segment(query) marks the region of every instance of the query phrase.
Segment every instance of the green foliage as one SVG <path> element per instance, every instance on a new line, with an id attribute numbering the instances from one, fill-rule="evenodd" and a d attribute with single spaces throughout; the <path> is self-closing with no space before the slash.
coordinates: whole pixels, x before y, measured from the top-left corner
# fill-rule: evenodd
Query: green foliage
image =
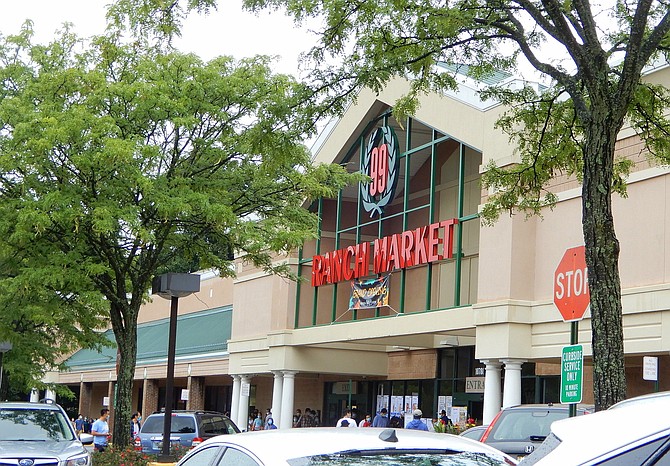
<path id="1" fill-rule="evenodd" d="M 140 451 L 136 451 L 133 446 L 121 447 L 110 443 L 110 446 L 103 452 L 94 451 L 92 454 L 92 462 L 94 466 L 148 466 L 149 464 L 156 463 L 156 456 L 145 454 Z M 171 447 L 170 453 L 175 462 L 178 461 L 191 450 L 180 445 Z"/>
<path id="2" fill-rule="evenodd" d="M 133 446 L 129 446 L 122 448 L 111 444 L 104 452 L 93 451 L 92 456 L 92 463 L 96 466 L 117 466 L 121 465 L 128 466 L 146 466 L 155 461 L 155 457 L 136 451 Z"/>
<path id="3" fill-rule="evenodd" d="M 79 347 L 96 347 L 105 343 L 95 331 L 111 323 L 121 355 L 119 386 L 131 383 L 136 354 L 136 321 L 141 304 L 147 299 L 152 276 L 165 271 L 193 271 L 211 267 L 228 274 L 233 253 L 270 272 L 289 272 L 273 264 L 273 256 L 292 249 L 315 235 L 317 218 L 303 207 L 304 203 L 319 196 L 331 196 L 355 178 L 339 166 L 312 166 L 308 151 L 301 142 L 314 130 L 311 91 L 288 76 L 272 74 L 268 57 L 255 57 L 239 61 L 224 56 L 205 63 L 196 56 L 152 47 L 143 39 L 125 44 L 114 32 L 86 43 L 66 29 L 48 45 L 33 44 L 30 23 L 19 34 L 0 41 L 0 77 L 4 84 L 0 92 L 0 303 L 0 338 L 13 341 L 15 349 L 7 355 L 7 370 L 31 388 L 48 369 L 62 369 L 62 356 Z M 129 403 L 120 388 L 117 399 L 118 425 L 115 438 L 123 440 Z"/>

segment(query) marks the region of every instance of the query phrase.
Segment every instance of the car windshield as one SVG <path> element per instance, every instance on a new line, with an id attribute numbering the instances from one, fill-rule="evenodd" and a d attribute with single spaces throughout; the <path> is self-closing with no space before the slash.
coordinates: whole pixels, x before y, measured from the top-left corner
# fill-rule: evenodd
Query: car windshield
<path id="1" fill-rule="evenodd" d="M 567 411 L 548 410 L 531 412 L 523 410 L 509 411 L 505 416 L 501 416 L 500 420 L 490 434 L 487 440 L 526 440 L 532 437 L 546 437 L 549 433 L 553 422 L 567 417 Z"/>
<path id="2" fill-rule="evenodd" d="M 177 416 L 173 415 L 171 418 L 171 433 L 180 434 L 191 434 L 196 432 L 195 419 L 190 416 Z M 163 433 L 164 417 L 162 416 L 152 416 L 147 419 L 145 423 L 141 428 L 141 433 Z"/>
<path id="3" fill-rule="evenodd" d="M 508 464 L 503 457 L 493 456 L 481 453 L 465 452 L 454 453 L 442 451 L 424 452 L 406 451 L 391 453 L 379 453 L 363 452 L 352 454 L 343 454 L 323 455 L 291 459 L 287 462 L 293 466 L 424 466 L 492 466 Z"/>
<path id="4" fill-rule="evenodd" d="M 68 419 L 60 412 L 55 410 L 39 409 L 12 409 L 4 408 L 0 410 L 0 438 L 4 441 L 70 441 L 74 440 L 74 436 L 68 424 Z"/>

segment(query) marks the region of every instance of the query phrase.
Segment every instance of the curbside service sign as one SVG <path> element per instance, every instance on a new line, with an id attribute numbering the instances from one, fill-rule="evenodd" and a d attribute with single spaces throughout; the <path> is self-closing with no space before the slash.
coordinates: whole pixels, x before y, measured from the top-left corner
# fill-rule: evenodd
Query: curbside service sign
<path id="1" fill-rule="evenodd" d="M 565 404 L 578 403 L 582 402 L 583 370 L 583 349 L 582 345 L 572 345 L 563 347 L 561 362 L 561 381 L 560 402 Z"/>

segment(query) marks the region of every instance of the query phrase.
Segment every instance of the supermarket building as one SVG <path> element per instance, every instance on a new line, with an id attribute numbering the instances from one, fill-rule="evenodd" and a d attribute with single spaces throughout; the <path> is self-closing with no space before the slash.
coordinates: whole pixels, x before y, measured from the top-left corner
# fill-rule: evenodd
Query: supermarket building
<path id="1" fill-rule="evenodd" d="M 378 95 L 365 90 L 343 116 L 323 133 L 314 161 L 343 163 L 351 171 L 362 170 L 373 178 L 370 184 L 345 188 L 335 199 L 322 199 L 310 206 L 320 217 L 319 238 L 278 261 L 287 261 L 303 279 L 297 282 L 266 274 L 237 259 L 236 279 L 222 279 L 211 273 L 202 273 L 200 293 L 180 299 L 174 396 L 180 409 L 210 409 L 226 412 L 244 429 L 251 410 L 270 408 L 280 428 L 290 427 L 295 409 L 318 411 L 322 425 L 332 425 L 349 406 L 361 416 L 384 407 L 402 416 L 417 406 L 430 418 L 442 407 L 463 408 L 452 412 L 487 424 L 504 405 L 558 401 L 561 349 L 570 342 L 570 328 L 554 305 L 554 272 L 566 249 L 582 245 L 580 185 L 572 178 L 557 178 L 550 189 L 558 196 L 558 204 L 541 217 L 504 216 L 493 226 L 482 226 L 478 213 L 488 194 L 480 185 L 481 170 L 492 160 L 501 165 L 515 163 L 514 146 L 494 125 L 504 109 L 495 102 L 477 99 L 477 83 L 465 80 L 457 92 L 425 95 L 415 116 L 399 122 L 390 114 L 392 104 L 409 89 L 407 80 L 395 79 Z M 625 353 L 629 396 L 653 391 L 656 387 L 642 376 L 643 356 L 658 357 L 660 389 L 669 389 L 670 313 L 670 205 L 670 169 L 648 164 L 640 139 L 628 128 L 621 130 L 617 154 L 636 162 L 628 181 L 628 198 L 613 198 L 617 236 L 621 244 L 620 267 L 623 297 Z M 164 406 L 169 302 L 157 297 L 141 309 L 133 405 L 146 415 Z M 50 381 L 68 385 L 77 395 L 76 411 L 94 417 L 102 405 L 113 405 L 116 352 L 112 347 L 101 352 L 81 351 L 69 358 L 70 371 L 50 374 Z M 577 334 L 585 356 L 583 402 L 592 402 L 591 336 L 588 310 Z M 670 83 L 670 68 L 664 66 L 649 71 L 645 78 L 656 83 Z M 512 77 L 500 75 L 493 78 L 512 86 L 518 84 Z"/>

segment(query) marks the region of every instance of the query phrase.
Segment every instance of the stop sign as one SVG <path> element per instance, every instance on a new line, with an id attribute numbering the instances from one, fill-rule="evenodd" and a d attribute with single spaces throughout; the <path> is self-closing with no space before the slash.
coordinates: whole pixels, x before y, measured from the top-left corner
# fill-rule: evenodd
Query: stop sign
<path id="1" fill-rule="evenodd" d="M 581 320 L 589 305 L 590 301 L 590 297 L 588 283 L 588 272 L 585 259 L 585 246 L 581 246 L 567 249 L 557 267 L 554 276 L 554 302 L 565 322 Z"/>

